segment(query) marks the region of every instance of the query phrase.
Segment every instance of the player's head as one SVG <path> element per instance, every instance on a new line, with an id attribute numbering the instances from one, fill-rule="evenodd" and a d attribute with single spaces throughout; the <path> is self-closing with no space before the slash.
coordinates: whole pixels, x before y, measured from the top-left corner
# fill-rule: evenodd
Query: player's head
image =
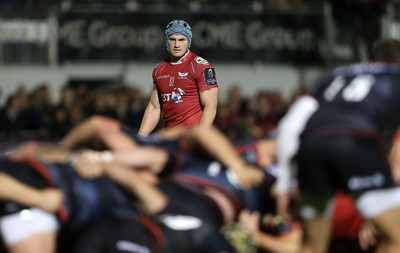
<path id="1" fill-rule="evenodd" d="M 400 41 L 395 39 L 388 39 L 377 42 L 372 49 L 369 55 L 369 61 L 378 62 L 382 62 L 395 63 L 400 64 Z"/>
<path id="2" fill-rule="evenodd" d="M 192 31 L 190 26 L 186 21 L 182 20 L 173 20 L 166 26 L 165 35 L 167 50 L 168 48 L 168 40 L 171 35 L 185 35 L 188 41 L 188 49 L 190 48 L 192 39 Z"/>

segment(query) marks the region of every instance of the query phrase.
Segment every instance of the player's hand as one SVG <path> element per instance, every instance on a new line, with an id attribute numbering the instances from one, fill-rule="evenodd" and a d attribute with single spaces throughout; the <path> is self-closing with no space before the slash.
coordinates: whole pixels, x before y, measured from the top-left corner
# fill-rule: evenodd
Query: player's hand
<path id="1" fill-rule="evenodd" d="M 243 225 L 248 229 L 250 233 L 254 234 L 254 233 L 258 232 L 259 228 L 260 213 L 258 212 L 250 212 L 249 210 L 245 209 L 241 211 L 239 215 L 239 222 Z"/>
<path id="2" fill-rule="evenodd" d="M 36 206 L 47 212 L 51 213 L 55 213 L 61 205 L 63 201 L 63 194 L 61 190 L 54 188 L 46 188 L 42 190 L 41 189 L 39 200 Z"/>
<path id="3" fill-rule="evenodd" d="M 109 161 L 105 161 L 103 155 L 105 154 L 102 152 L 90 151 L 86 150 L 75 154 L 70 155 L 74 157 L 72 157 L 71 162 L 74 168 L 80 176 L 89 179 L 96 178 L 102 176 L 104 172 L 104 167 L 103 169 L 104 164 L 109 163 Z"/>
<path id="4" fill-rule="evenodd" d="M 248 190 L 257 186 L 262 182 L 263 178 L 263 170 L 262 172 L 259 168 L 249 165 L 245 165 L 241 167 L 236 169 L 235 172 L 236 176 L 238 177 L 239 183 L 242 189 L 247 190 Z"/>
<path id="5" fill-rule="evenodd" d="M 374 225 L 369 221 L 364 221 L 361 227 L 358 235 L 360 247 L 361 247 L 363 251 L 367 251 L 371 248 L 376 247 L 378 243 L 377 231 Z"/>

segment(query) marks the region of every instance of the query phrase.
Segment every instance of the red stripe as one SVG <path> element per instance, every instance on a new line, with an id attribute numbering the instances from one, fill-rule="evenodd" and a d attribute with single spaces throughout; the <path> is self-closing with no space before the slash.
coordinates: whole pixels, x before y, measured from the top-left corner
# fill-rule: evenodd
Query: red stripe
<path id="1" fill-rule="evenodd" d="M 164 242 L 164 238 L 162 230 L 155 224 L 152 220 L 145 216 L 140 216 L 138 219 L 151 233 L 155 240 L 155 244 L 154 246 L 155 252 L 161 252 L 162 248 L 163 250 Z"/>
<path id="2" fill-rule="evenodd" d="M 239 153 L 240 156 L 243 153 L 247 152 L 250 149 L 255 150 L 256 156 L 256 162 L 255 166 L 261 167 L 260 164 L 260 157 L 263 155 L 260 150 L 258 144 L 257 146 L 257 141 L 253 141 L 253 142 L 246 144 L 240 145 L 236 147 L 235 146 L 235 150 Z"/>
<path id="3" fill-rule="evenodd" d="M 181 153 L 177 152 L 176 151 L 174 155 L 176 160 L 175 163 L 173 170 L 169 173 L 172 174 L 175 172 L 177 172 L 182 169 L 183 165 L 183 159 Z"/>
<path id="4" fill-rule="evenodd" d="M 49 184 L 49 186 L 55 187 L 59 188 L 58 187 L 55 183 L 46 167 L 42 164 L 36 160 L 26 159 L 28 160 L 21 161 L 24 163 L 29 165 L 42 175 L 44 178 Z M 66 209 L 64 205 L 63 205 L 61 206 L 60 206 L 57 212 L 58 215 L 62 223 L 65 224 L 67 223 L 69 219 L 68 216 Z"/>

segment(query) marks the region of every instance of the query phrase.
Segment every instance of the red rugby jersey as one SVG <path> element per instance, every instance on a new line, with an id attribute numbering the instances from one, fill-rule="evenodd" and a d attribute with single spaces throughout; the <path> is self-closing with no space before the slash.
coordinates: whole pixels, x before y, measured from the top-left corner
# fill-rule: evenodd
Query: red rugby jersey
<path id="1" fill-rule="evenodd" d="M 163 61 L 156 66 L 153 71 L 153 90 L 157 90 L 159 96 L 164 118 L 164 124 L 166 128 L 178 125 L 189 127 L 195 126 L 199 123 L 202 113 L 202 109 L 199 94 L 200 92 L 214 88 L 218 88 L 215 71 L 211 63 L 190 51 L 179 63 L 171 63 L 168 58 Z"/>

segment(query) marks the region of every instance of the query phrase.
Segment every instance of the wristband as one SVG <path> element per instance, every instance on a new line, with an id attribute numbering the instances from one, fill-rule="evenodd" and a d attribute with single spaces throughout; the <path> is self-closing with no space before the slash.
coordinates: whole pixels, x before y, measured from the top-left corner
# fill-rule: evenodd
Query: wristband
<path id="1" fill-rule="evenodd" d="M 103 151 L 102 153 L 101 151 L 100 157 L 101 161 L 105 163 L 111 163 L 113 160 L 113 156 L 112 152 L 108 151 Z"/>
<path id="2" fill-rule="evenodd" d="M 76 160 L 76 155 L 74 153 L 70 152 L 71 153 L 68 153 L 65 159 L 65 163 L 72 166 L 75 164 Z"/>

